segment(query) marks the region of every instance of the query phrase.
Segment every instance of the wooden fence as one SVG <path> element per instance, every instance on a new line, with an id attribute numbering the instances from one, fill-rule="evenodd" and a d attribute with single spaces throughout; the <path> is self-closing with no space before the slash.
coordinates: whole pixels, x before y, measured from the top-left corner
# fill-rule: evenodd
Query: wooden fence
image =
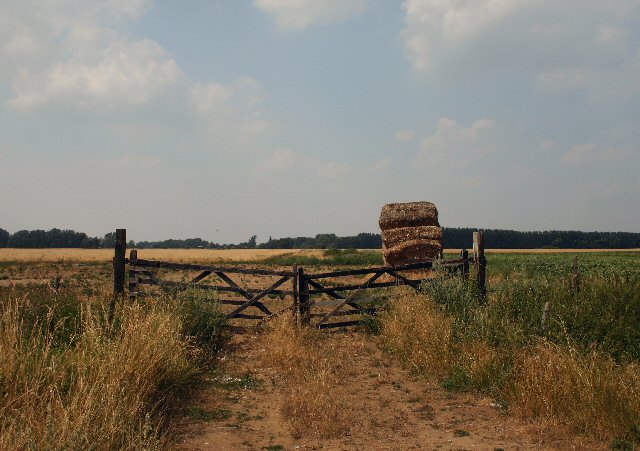
<path id="1" fill-rule="evenodd" d="M 362 295 L 369 290 L 404 285 L 417 289 L 423 283 L 433 278 L 424 278 L 425 270 L 440 268 L 457 273 L 465 279 L 469 279 L 470 263 L 475 265 L 477 278 L 476 282 L 483 296 L 486 291 L 484 245 L 482 232 L 474 233 L 474 256 L 470 258 L 467 250 L 463 250 L 459 259 L 426 261 L 403 265 L 363 268 L 317 273 L 307 273 L 304 267 L 293 266 L 287 270 L 180 263 L 140 259 L 134 249 L 126 259 L 126 229 L 117 229 L 116 234 L 114 265 L 114 295 L 110 311 L 112 318 L 117 300 L 125 298 L 125 282 L 128 267 L 128 293 L 131 300 L 149 293 L 141 288 L 145 286 L 173 296 L 187 289 L 209 290 L 218 293 L 220 305 L 227 306 L 225 313 L 228 319 L 263 321 L 287 311 L 293 312 L 298 325 L 310 325 L 321 329 L 351 326 L 359 323 L 364 315 L 375 315 L 378 306 L 375 299 Z M 182 274 L 182 280 L 175 280 L 175 274 Z M 238 281 L 238 277 L 251 280 Z"/>

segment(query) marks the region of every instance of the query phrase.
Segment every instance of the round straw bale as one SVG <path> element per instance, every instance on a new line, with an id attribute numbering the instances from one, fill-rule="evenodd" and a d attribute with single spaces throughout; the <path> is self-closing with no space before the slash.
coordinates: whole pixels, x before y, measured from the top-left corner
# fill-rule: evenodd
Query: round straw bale
<path id="1" fill-rule="evenodd" d="M 403 227 L 394 229 L 384 230 L 382 232 L 382 238 L 385 248 L 391 248 L 403 242 L 422 239 L 441 241 L 442 239 L 442 229 L 437 226 L 417 226 L 415 227 Z"/>
<path id="2" fill-rule="evenodd" d="M 381 212 L 379 223 L 381 230 L 386 230 L 404 227 L 421 226 L 439 226 L 438 219 L 438 214 L 436 206 L 432 203 L 428 202 L 411 202 L 409 203 L 394 203 L 384 205 Z"/>
<path id="3" fill-rule="evenodd" d="M 441 242 L 434 240 L 426 240 L 412 240 L 401 243 L 391 248 L 384 248 L 383 253 L 384 259 L 387 264 L 393 265 L 397 265 L 436 259 L 442 248 Z"/>

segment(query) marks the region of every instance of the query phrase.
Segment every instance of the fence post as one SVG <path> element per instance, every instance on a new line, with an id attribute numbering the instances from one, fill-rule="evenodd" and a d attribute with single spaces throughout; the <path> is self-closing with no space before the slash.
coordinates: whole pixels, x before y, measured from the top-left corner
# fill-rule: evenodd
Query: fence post
<path id="1" fill-rule="evenodd" d="M 463 260 L 462 267 L 462 277 L 464 280 L 468 280 L 469 276 L 469 270 L 470 268 L 468 254 L 468 250 L 464 248 L 461 252 L 462 260 Z"/>
<path id="2" fill-rule="evenodd" d="M 304 273 L 304 268 L 299 266 L 298 271 L 298 283 L 299 311 L 300 321 L 301 325 L 305 326 L 310 323 L 310 315 L 309 294 L 308 281 Z"/>
<path id="3" fill-rule="evenodd" d="M 547 332 L 547 322 L 549 315 L 551 306 L 551 302 L 546 302 L 543 308 L 543 311 L 541 320 L 541 324 L 543 332 Z"/>
<path id="4" fill-rule="evenodd" d="M 293 264 L 293 270 L 292 285 L 293 301 L 293 305 L 294 325 L 298 327 L 300 326 L 299 315 L 299 306 L 298 283 L 298 264 Z"/>
<path id="5" fill-rule="evenodd" d="M 58 291 L 61 285 L 62 277 L 59 273 L 55 278 L 53 287 L 56 292 Z"/>
<path id="6" fill-rule="evenodd" d="M 473 233 L 474 266 L 475 266 L 477 278 L 477 285 L 484 303 L 486 293 L 486 260 L 484 252 L 484 241 L 483 232 L 479 231 Z"/>
<path id="7" fill-rule="evenodd" d="M 572 273 L 571 284 L 571 288 L 579 293 L 580 289 L 580 285 L 579 262 L 579 256 L 575 255 L 573 259 Z"/>
<path id="8" fill-rule="evenodd" d="M 130 251 L 129 266 L 129 297 L 131 301 L 135 301 L 137 297 L 138 293 L 138 277 L 137 272 L 135 266 L 137 263 L 137 250 L 133 249 Z"/>
<path id="9" fill-rule="evenodd" d="M 115 312 L 115 308 L 118 298 L 124 297 L 125 291 L 126 249 L 126 229 L 116 229 L 116 239 L 114 247 L 113 270 L 114 268 L 114 288 L 113 297 L 110 305 L 109 314 L 109 321 L 112 320 Z"/>

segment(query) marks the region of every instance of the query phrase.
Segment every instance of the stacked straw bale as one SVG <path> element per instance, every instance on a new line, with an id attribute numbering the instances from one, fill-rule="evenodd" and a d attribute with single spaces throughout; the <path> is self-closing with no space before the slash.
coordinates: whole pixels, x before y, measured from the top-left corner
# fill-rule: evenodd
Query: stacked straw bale
<path id="1" fill-rule="evenodd" d="M 384 264 L 391 265 L 398 265 L 436 259 L 442 250 L 442 230 L 439 225 L 437 207 L 431 202 L 412 202 L 410 203 L 395 203 L 385 205 L 382 209 L 379 224 L 382 232 Z"/>

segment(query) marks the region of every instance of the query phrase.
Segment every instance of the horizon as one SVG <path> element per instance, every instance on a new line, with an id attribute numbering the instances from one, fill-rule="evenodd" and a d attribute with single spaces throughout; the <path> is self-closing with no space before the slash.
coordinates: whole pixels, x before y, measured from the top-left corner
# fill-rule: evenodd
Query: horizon
<path id="1" fill-rule="evenodd" d="M 564 233 L 568 232 L 587 233 L 595 233 L 614 234 L 618 233 L 627 234 L 640 234 L 640 232 L 624 231 L 620 230 L 616 231 L 580 230 L 526 230 L 504 229 L 484 228 L 462 227 L 450 227 L 442 226 L 443 229 L 467 229 L 471 231 L 495 231 L 506 232 L 529 233 L 548 233 L 559 232 Z M 133 239 L 129 234 L 129 230 L 125 228 L 127 231 L 127 241 L 156 243 L 170 240 L 183 241 L 194 239 L 199 239 L 213 244 L 226 245 L 235 245 L 246 242 L 254 235 L 252 235 L 236 242 L 217 242 L 201 236 L 188 236 L 183 238 L 175 237 L 163 238 L 156 240 L 144 239 Z M 376 232 L 361 232 L 351 235 L 338 235 L 332 232 L 322 232 L 312 235 L 296 235 L 277 237 L 269 235 L 269 239 L 261 239 L 257 234 L 257 245 L 268 243 L 270 239 L 275 240 L 285 239 L 310 238 L 314 238 L 320 235 L 335 235 L 339 238 L 351 237 L 361 234 L 373 234 L 380 235 L 380 229 Z M 80 230 L 53 227 L 52 229 L 23 229 L 12 232 L 7 230 L 11 235 L 20 231 L 29 231 L 40 230 L 49 231 L 54 229 L 63 230 L 69 230 L 78 233 L 85 233 L 90 238 L 104 238 L 106 234 L 115 232 L 116 228 L 111 232 L 106 232 L 105 234 L 93 235 Z M 6 230 L 1 227 L 0 230 Z"/>
<path id="2" fill-rule="evenodd" d="M 327 229 L 340 236 L 377 232 L 378 217 L 383 203 L 423 200 L 435 202 L 442 222 L 457 227 L 526 231 L 589 231 L 638 230 L 640 219 L 640 82 L 640 3 L 630 0 L 571 2 L 530 1 L 492 2 L 341 0 L 257 0 L 237 2 L 125 0 L 46 3 L 28 0 L 0 4 L 0 153 L 0 195 L 3 199 L 2 224 L 13 231 L 61 227 L 103 237 L 109 224 L 124 224 L 135 241 L 160 241 L 169 236 L 193 236 L 219 243 L 239 243 L 251 236 L 314 236 Z"/>

